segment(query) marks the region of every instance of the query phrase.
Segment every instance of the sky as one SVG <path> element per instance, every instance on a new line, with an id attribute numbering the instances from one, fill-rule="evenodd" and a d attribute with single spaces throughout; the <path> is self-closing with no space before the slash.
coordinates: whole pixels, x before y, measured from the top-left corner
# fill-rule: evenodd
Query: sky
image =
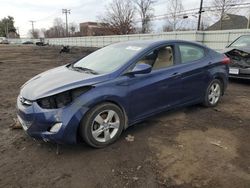
<path id="1" fill-rule="evenodd" d="M 105 10 L 105 6 L 113 0 L 0 0 L 0 19 L 9 15 L 14 17 L 15 21 L 15 27 L 18 28 L 21 37 L 28 37 L 28 32 L 31 28 L 30 20 L 34 20 L 35 29 L 48 28 L 52 26 L 54 18 L 61 17 L 64 21 L 66 16 L 62 14 L 62 9 L 66 8 L 71 10 L 71 13 L 68 18 L 69 22 L 73 22 L 77 24 L 88 21 L 97 21 L 100 15 L 104 14 Z M 154 14 L 156 15 L 167 14 L 167 4 L 168 0 L 158 0 L 154 7 Z M 182 0 L 183 5 L 185 10 L 199 7 L 200 0 Z M 153 22 L 154 31 L 156 32 L 161 30 L 164 20 L 160 21 Z M 191 24 L 196 24 L 196 18 L 191 18 L 187 21 Z M 212 0 L 205 0 L 204 2 L 205 6 L 209 5 L 208 1 Z"/>

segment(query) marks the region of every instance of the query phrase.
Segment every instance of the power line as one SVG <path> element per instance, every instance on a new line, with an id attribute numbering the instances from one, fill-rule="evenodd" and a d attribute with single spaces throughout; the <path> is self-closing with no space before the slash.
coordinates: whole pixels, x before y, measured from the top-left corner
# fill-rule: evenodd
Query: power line
<path id="1" fill-rule="evenodd" d="M 44 17 L 40 19 L 35 20 L 35 22 L 39 22 L 42 21 L 47 20 L 54 17 L 55 15 L 60 14 L 58 13 L 62 10 L 60 9 L 59 9 L 55 11 L 51 14 L 49 14 L 49 15 Z M 78 4 L 80 5 L 70 7 L 70 9 L 79 9 L 83 7 L 81 6 L 86 6 L 87 3 L 87 5 L 90 4 L 95 4 L 92 2 L 86 2 L 88 3 L 85 2 L 81 4 Z"/>
<path id="2" fill-rule="evenodd" d="M 59 14 L 59 11 L 61 10 L 56 10 L 55 12 L 43 18 L 36 20 L 36 22 L 38 22 L 42 21 L 47 20 L 54 17 L 55 15 Z"/>
<path id="3" fill-rule="evenodd" d="M 182 19 L 188 18 L 189 14 L 190 16 L 194 16 L 198 14 L 200 16 L 202 12 L 209 12 L 221 10 L 217 8 L 219 7 L 213 6 L 205 6 L 200 10 L 201 7 L 197 8 L 195 8 L 179 11 L 176 15 L 177 17 L 184 18 Z M 166 14 L 156 15 L 151 18 L 152 21 L 159 20 L 163 20 L 169 18 L 171 18 L 173 13 L 168 13 Z M 250 7 L 250 3 L 237 3 L 236 4 L 232 4 L 228 5 L 231 6 L 231 9 L 236 9 L 240 8 L 243 9 L 248 8 Z M 52 14 L 44 18 L 37 20 L 32 20 L 30 21 L 32 25 L 32 32 L 34 32 L 34 24 L 35 22 L 39 22 L 44 20 L 48 20 L 50 18 L 55 16 L 58 12 L 59 11 L 57 11 Z M 66 22 L 66 34 L 68 37 L 68 14 L 70 14 L 71 9 L 62 9 L 62 13 L 65 14 Z M 155 5 L 159 5 L 167 2 L 163 0 L 159 0 Z M 83 4 L 79 5 L 78 6 L 73 8 L 81 8 L 81 7 Z M 133 22 L 138 23 L 136 22 L 141 22 L 141 20 L 136 20 Z M 200 26 L 199 20 L 198 23 Z M 198 26 L 197 24 L 197 28 L 198 30 Z M 199 12 L 202 11 L 201 13 Z M 202 1 L 204 0 L 200 0 Z M 89 4 L 91 4 L 90 2 Z M 200 19 L 201 21 L 201 18 Z"/>
<path id="4" fill-rule="evenodd" d="M 193 15 L 199 14 L 199 9 L 201 8 L 194 8 L 192 9 L 191 9 L 180 11 L 175 15 L 178 17 L 183 17 L 185 16 L 187 18 L 186 16 L 190 15 L 195 16 Z M 156 15 L 151 18 L 151 20 L 162 20 L 167 18 L 171 18 L 173 13 L 168 13 L 166 14 Z M 240 9 L 249 8 L 250 3 L 241 3 L 243 4 L 238 4 L 230 5 L 233 7 L 230 9 L 235 9 L 242 8 Z M 222 9 L 218 9 L 218 7 L 214 6 L 207 6 L 202 8 L 202 12 L 209 12 L 221 10 Z M 136 20 L 138 21 L 134 21 L 137 22 L 141 22 L 141 20 Z M 249 6 L 246 6 L 247 5 Z"/>
<path id="5" fill-rule="evenodd" d="M 195 11 L 199 11 L 200 8 L 194 8 L 190 9 L 184 10 L 178 12 L 179 15 L 182 15 L 186 13 L 186 14 L 190 15 L 190 13 L 193 14 L 197 14 L 200 12 L 193 12 Z M 234 4 L 230 4 L 229 6 L 233 7 L 230 9 L 247 8 L 249 7 L 245 5 L 250 5 L 250 3 L 238 3 Z M 216 7 L 218 6 L 204 6 L 202 10 L 207 11 L 209 11 L 220 10 Z M 163 19 L 165 16 L 165 18 L 172 15 L 172 13 L 166 13 L 168 14 L 163 14 L 154 16 L 153 18 L 156 19 L 159 17 L 159 19 Z M 57 11 L 52 14 L 48 16 L 35 21 L 36 22 L 38 22 L 49 19 L 50 18 L 57 14 L 58 13 Z M 159 1 L 154 5 L 161 5 L 159 4 L 167 3 L 166 1 L 162 0 L 163 1 Z M 72 8 L 76 9 L 81 8 L 81 6 L 84 4 L 81 4 Z M 70 9 L 62 9 L 69 11 L 70 14 Z M 90 3 L 89 3 L 87 4 L 92 4 Z M 239 6 L 241 7 L 236 7 Z"/>

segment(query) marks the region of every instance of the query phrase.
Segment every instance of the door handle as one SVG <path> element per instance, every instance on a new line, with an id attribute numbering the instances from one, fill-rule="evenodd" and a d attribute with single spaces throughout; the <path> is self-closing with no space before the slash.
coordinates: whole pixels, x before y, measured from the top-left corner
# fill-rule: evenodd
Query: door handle
<path id="1" fill-rule="evenodd" d="M 179 76 L 181 74 L 178 72 L 176 72 L 171 75 L 175 76 Z"/>

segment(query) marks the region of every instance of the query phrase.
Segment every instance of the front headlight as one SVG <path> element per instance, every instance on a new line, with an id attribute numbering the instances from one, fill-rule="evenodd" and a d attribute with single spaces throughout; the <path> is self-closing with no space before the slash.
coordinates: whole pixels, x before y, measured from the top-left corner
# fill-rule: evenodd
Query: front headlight
<path id="1" fill-rule="evenodd" d="M 67 91 L 51 96 L 43 98 L 37 100 L 38 105 L 42 108 L 49 109 L 54 109 L 61 108 L 68 105 L 69 104 L 76 98 L 80 96 L 82 94 L 88 91 L 93 87 L 90 86 L 85 86 L 87 87 L 83 87 L 74 89 Z"/>

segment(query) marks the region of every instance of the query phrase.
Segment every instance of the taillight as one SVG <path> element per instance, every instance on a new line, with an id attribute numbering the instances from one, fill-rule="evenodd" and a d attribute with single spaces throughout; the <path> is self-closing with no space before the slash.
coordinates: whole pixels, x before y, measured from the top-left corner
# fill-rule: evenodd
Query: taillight
<path id="1" fill-rule="evenodd" d="M 231 62 L 230 58 L 229 58 L 225 56 L 222 61 L 222 64 L 230 64 Z"/>

